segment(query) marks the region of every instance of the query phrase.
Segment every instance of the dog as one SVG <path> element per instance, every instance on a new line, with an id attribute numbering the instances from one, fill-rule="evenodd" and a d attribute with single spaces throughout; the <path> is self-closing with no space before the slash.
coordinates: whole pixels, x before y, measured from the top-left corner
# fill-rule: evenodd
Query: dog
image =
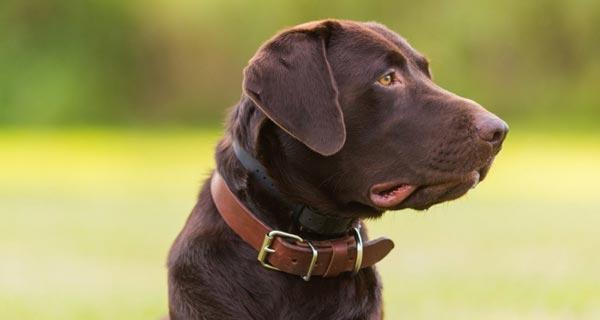
<path id="1" fill-rule="evenodd" d="M 339 20 L 323 20 L 302 24 L 282 31 L 262 45 L 244 70 L 242 98 L 231 110 L 226 132 L 216 149 L 216 169 L 203 187 L 196 205 L 170 251 L 168 262 L 169 313 L 171 320 L 182 319 L 379 319 L 383 317 L 380 278 L 372 265 L 383 258 L 394 245 L 387 238 L 368 240 L 363 219 L 380 217 L 385 211 L 409 208 L 424 210 L 435 204 L 460 197 L 484 179 L 508 132 L 507 124 L 475 102 L 444 90 L 433 82 L 427 59 L 409 45 L 407 41 L 379 23 Z"/>

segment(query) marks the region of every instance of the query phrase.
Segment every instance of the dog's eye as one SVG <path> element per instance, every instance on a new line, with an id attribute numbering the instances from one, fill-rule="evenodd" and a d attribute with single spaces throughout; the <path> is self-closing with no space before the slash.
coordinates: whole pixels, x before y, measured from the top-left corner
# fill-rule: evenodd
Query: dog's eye
<path id="1" fill-rule="evenodd" d="M 383 76 L 377 80 L 378 83 L 384 86 L 389 86 L 393 84 L 394 80 L 394 73 L 392 72 L 389 73 Z"/>

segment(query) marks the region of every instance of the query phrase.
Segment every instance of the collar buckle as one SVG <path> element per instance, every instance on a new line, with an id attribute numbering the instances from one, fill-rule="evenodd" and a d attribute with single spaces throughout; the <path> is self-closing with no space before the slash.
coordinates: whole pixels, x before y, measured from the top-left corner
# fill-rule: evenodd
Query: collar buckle
<path id="1" fill-rule="evenodd" d="M 303 280 L 308 281 L 310 280 L 312 273 L 318 257 L 318 252 L 314 246 L 308 241 L 297 235 L 288 233 L 281 231 L 277 230 L 273 230 L 265 235 L 261 248 L 258 254 L 257 259 L 261 264 L 265 268 L 273 270 L 281 271 L 281 270 L 267 262 L 267 258 L 268 254 L 276 252 L 270 246 L 277 236 L 296 240 L 297 242 L 306 243 L 308 244 L 312 251 L 312 257 L 306 273 L 304 276 L 301 276 Z M 361 260 L 362 258 L 362 241 L 361 243 Z M 357 253 L 357 259 L 358 257 L 358 251 Z"/>

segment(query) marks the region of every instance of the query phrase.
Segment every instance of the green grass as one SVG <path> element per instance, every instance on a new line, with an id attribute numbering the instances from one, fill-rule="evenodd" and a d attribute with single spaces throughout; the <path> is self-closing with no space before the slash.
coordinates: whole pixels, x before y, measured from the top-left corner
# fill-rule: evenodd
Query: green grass
<path id="1" fill-rule="evenodd" d="M 4 129 L 0 134 L 0 319 L 155 319 L 167 312 L 165 258 L 170 244 L 182 226 L 193 204 L 200 185 L 213 165 L 213 147 L 220 134 L 217 130 L 150 130 L 138 131 L 87 129 L 55 131 Z M 397 248 L 378 265 L 383 277 L 387 319 L 600 319 L 600 194 L 596 185 L 600 179 L 600 140 L 598 135 L 538 134 L 513 131 L 487 180 L 461 200 L 437 206 L 426 212 L 393 212 L 369 224 L 371 236 L 386 235 L 394 239 Z"/>

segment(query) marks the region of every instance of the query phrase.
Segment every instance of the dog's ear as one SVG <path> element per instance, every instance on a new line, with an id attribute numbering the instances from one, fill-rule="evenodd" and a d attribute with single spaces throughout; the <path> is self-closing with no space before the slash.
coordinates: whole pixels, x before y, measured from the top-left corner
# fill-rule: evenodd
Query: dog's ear
<path id="1" fill-rule="evenodd" d="M 315 24 L 302 26 L 281 33 L 261 47 L 244 71 L 244 91 L 266 115 L 272 121 L 292 136 L 314 151 L 326 157 L 340 151 L 345 142 L 346 134 L 342 111 L 338 101 L 338 90 L 327 58 L 326 45 L 332 31 L 341 27 L 336 21 L 326 21 Z"/>

